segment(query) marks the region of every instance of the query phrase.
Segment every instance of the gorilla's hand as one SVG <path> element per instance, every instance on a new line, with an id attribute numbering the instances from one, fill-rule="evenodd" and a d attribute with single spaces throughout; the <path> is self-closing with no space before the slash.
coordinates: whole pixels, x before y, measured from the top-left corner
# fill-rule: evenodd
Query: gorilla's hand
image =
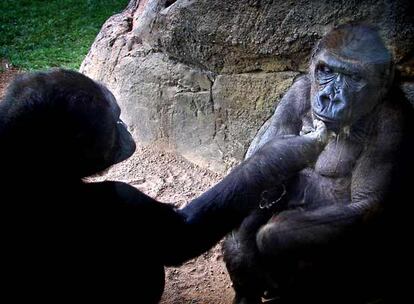
<path id="1" fill-rule="evenodd" d="M 301 135 L 308 138 L 314 139 L 318 142 L 323 145 L 326 145 L 329 140 L 336 135 L 332 131 L 328 131 L 326 124 L 323 121 L 316 119 L 313 122 L 313 129 L 308 126 L 304 126 L 301 131 L 300 134 Z"/>

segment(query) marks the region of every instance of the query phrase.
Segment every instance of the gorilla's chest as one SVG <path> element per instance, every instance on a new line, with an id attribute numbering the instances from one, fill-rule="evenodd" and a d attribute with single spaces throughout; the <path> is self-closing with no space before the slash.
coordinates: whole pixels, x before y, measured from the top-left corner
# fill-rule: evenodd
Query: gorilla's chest
<path id="1" fill-rule="evenodd" d="M 362 146 L 355 143 L 349 140 L 333 139 L 327 145 L 320 155 L 316 163 L 314 168 L 315 172 L 322 176 L 326 177 L 335 178 L 340 178 L 348 176 L 352 173 L 356 162 L 362 150 Z"/>
<path id="2" fill-rule="evenodd" d="M 335 139 L 329 143 L 320 155 L 314 167 L 310 167 L 303 170 L 299 173 L 293 184 L 290 192 L 292 196 L 288 206 L 294 208 L 302 206 L 306 208 L 318 207 L 322 205 L 328 205 L 333 202 L 338 203 L 346 203 L 350 201 L 350 189 L 352 174 L 357 160 L 362 150 L 362 147 L 346 140 L 339 140 Z"/>

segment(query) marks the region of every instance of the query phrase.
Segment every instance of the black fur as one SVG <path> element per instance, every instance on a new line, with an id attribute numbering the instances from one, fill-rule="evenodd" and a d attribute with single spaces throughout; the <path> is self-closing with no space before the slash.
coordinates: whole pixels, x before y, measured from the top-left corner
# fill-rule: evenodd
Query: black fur
<path id="1" fill-rule="evenodd" d="M 116 182 L 84 183 L 81 178 L 96 173 L 130 156 L 135 149 L 135 144 L 119 118 L 120 111 L 112 94 L 103 86 L 76 72 L 63 70 L 54 70 L 49 72 L 21 75 L 13 82 L 0 106 L 0 126 L 1 157 L 4 161 L 0 175 L 2 197 L 1 212 L 4 218 L 6 237 L 3 254 L 6 288 L 16 300 L 24 299 L 60 302 L 64 300 L 77 301 L 103 301 L 124 302 L 134 300 L 144 303 L 156 303 L 162 294 L 164 273 L 162 259 L 164 244 L 157 241 L 162 237 L 168 238 L 168 231 L 162 231 L 157 221 L 168 227 L 183 221 L 171 206 L 157 202 L 127 184 Z"/>

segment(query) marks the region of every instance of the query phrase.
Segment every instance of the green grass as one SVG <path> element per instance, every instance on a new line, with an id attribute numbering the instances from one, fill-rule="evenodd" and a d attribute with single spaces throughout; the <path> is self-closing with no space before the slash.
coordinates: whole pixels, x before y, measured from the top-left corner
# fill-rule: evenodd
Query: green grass
<path id="1" fill-rule="evenodd" d="M 32 70 L 45 69 L 58 66 L 67 68 L 78 69 L 100 29 L 103 24 L 110 16 L 123 10 L 128 4 L 129 0 L 0 0 L 0 58 L 7 58 L 13 65 L 26 70 Z"/>

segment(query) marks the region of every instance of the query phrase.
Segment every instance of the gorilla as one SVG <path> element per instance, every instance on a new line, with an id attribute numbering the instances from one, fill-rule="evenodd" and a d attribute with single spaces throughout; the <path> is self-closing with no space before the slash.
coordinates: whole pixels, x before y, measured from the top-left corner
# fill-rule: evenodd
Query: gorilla
<path id="1" fill-rule="evenodd" d="M 132 187 L 119 182 L 84 183 L 81 178 L 100 172 L 108 167 L 129 157 L 135 151 L 135 143 L 120 118 L 120 110 L 113 95 L 105 87 L 78 73 L 64 70 L 53 70 L 49 72 L 21 75 L 10 85 L 4 99 L 0 104 L 0 133 L 2 168 L 0 180 L 2 189 L 2 215 L 5 216 L 7 245 L 3 262 L 10 292 L 18 297 L 51 301 L 71 300 L 122 299 L 132 295 L 132 289 L 137 283 L 135 276 L 146 276 L 140 285 L 149 290 L 142 297 L 144 303 L 152 303 L 157 291 L 162 289 L 160 278 L 163 274 L 162 265 L 158 263 L 157 250 L 139 250 L 143 243 L 148 248 L 155 246 L 149 235 L 132 231 L 143 231 L 152 225 L 145 217 L 151 217 L 153 213 L 164 220 L 174 222 L 178 215 L 168 206 L 157 203 Z M 157 237 L 157 225 L 155 225 L 153 236 Z"/>
<path id="2" fill-rule="evenodd" d="M 335 28 L 320 40 L 312 55 L 308 74 L 299 77 L 282 99 L 269 122 L 262 127 L 248 151 L 247 158 L 268 142 L 287 135 L 298 135 L 309 127 L 312 121 L 316 118 L 324 122 L 329 130 L 336 134 L 330 139 L 313 164 L 297 172 L 282 183 L 286 190 L 284 195 L 276 194 L 272 200 L 279 200 L 275 207 L 253 212 L 243 220 L 239 228 L 227 237 L 223 246 L 224 257 L 235 291 L 234 303 L 243 304 L 262 303 L 262 297 L 280 303 L 362 303 L 380 298 L 384 300 L 392 290 L 397 290 L 400 274 L 394 270 L 402 254 L 397 254 L 408 236 L 401 236 L 409 229 L 405 226 L 401 210 L 409 210 L 401 203 L 407 200 L 403 193 L 407 193 L 409 177 L 413 169 L 413 112 L 393 82 L 394 69 L 392 57 L 374 27 L 362 24 L 345 24 Z"/>
<path id="3" fill-rule="evenodd" d="M 2 162 L 0 174 L 2 219 L 4 230 L 2 257 L 3 289 L 16 300 L 40 300 L 44 302 L 77 301 L 81 300 L 94 301 L 157 303 L 164 289 L 164 265 L 177 265 L 202 253 L 219 241 L 224 235 L 239 225 L 247 215 L 259 209 L 259 204 L 267 189 L 282 193 L 284 182 L 297 172 L 312 165 L 330 137 L 324 122 L 315 120 L 315 130 L 302 136 L 288 136 L 270 141 L 235 169 L 218 184 L 180 210 L 151 198 L 128 184 L 112 181 L 92 183 L 83 182 L 83 178 L 97 173 L 129 157 L 135 151 L 135 144 L 120 117 L 120 109 L 114 97 L 106 87 L 77 72 L 60 69 L 50 71 L 19 75 L 10 86 L 0 106 L 0 155 Z"/>

